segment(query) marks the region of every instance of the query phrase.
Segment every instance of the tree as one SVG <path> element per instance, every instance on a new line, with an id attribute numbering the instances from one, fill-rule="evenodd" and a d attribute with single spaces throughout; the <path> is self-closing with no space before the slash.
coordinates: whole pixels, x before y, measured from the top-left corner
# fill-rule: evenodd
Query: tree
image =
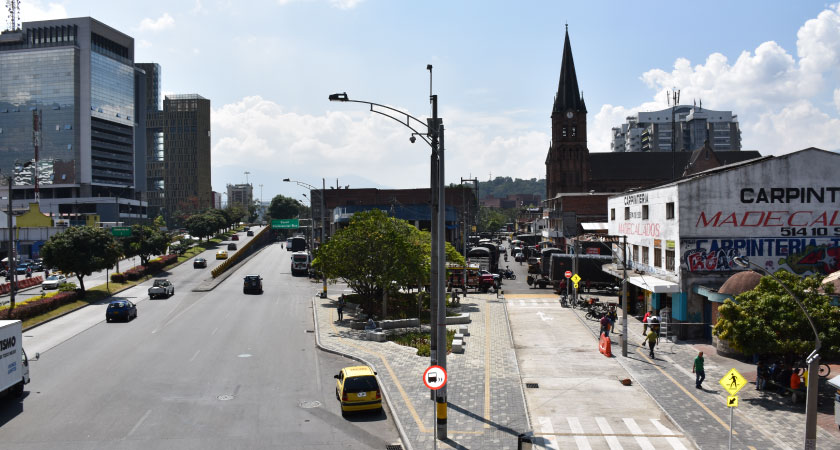
<path id="1" fill-rule="evenodd" d="M 158 228 L 146 225 L 135 224 L 131 226 L 131 236 L 122 239 L 122 248 L 124 255 L 128 257 L 139 256 L 141 261 L 141 265 L 146 265 L 151 257 L 151 256 L 164 253 L 170 241 L 169 237 L 165 233 L 161 232 Z"/>
<path id="2" fill-rule="evenodd" d="M 111 234 L 103 229 L 87 226 L 72 227 L 61 233 L 53 236 L 43 245 L 40 252 L 47 266 L 55 267 L 62 272 L 76 274 L 83 296 L 85 291 L 83 278 L 97 271 L 103 270 L 112 266 L 119 260 L 121 253 L 120 246 Z"/>
<path id="3" fill-rule="evenodd" d="M 269 214 L 272 219 L 285 219 L 299 217 L 300 215 L 300 203 L 295 199 L 281 195 L 273 197 L 269 206 Z"/>
<path id="4" fill-rule="evenodd" d="M 227 207 L 231 220 L 230 224 L 234 225 L 241 221 L 245 216 L 248 212 L 242 205 L 238 204 L 234 204 Z"/>
<path id="5" fill-rule="evenodd" d="M 770 354 L 788 357 L 799 358 L 813 350 L 814 346 L 813 332 L 802 310 L 778 282 L 766 275 L 756 288 L 738 295 L 735 302 L 727 300 L 719 308 L 720 317 L 713 331 L 715 335 L 728 342 L 731 347 L 745 354 Z M 814 322 L 822 343 L 821 355 L 825 358 L 833 358 L 840 355 L 840 308 L 831 305 L 829 297 L 820 293 L 821 276 L 800 277 L 784 271 L 774 273 L 802 302 Z M 825 290 L 833 293 L 833 286 L 825 285 Z"/>
<path id="6" fill-rule="evenodd" d="M 200 239 L 211 236 L 218 228 L 215 217 L 207 214 L 198 214 L 191 216 L 186 220 L 185 225 L 188 231 L 191 235 L 199 238 Z"/>

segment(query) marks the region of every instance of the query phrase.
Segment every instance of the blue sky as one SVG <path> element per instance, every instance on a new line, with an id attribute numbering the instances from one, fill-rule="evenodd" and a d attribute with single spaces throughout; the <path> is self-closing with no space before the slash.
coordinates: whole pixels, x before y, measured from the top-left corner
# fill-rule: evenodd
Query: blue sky
<path id="1" fill-rule="evenodd" d="M 242 2 L 221 0 L 147 1 L 22 1 L 22 21 L 89 15 L 135 38 L 137 62 L 156 62 L 162 65 L 164 93 L 197 93 L 213 101 L 213 188 L 222 192 L 226 183 L 243 183 L 247 177 L 266 201 L 279 192 L 300 199 L 302 190 L 281 181 L 285 177 L 320 185 L 321 179 L 353 187 L 414 188 L 428 186 L 428 146 L 409 143 L 407 128 L 367 111 L 363 105 L 328 103 L 327 94 L 345 91 L 353 98 L 389 104 L 422 119 L 430 114 L 427 64 L 434 64 L 433 85 L 447 132 L 447 182 L 457 182 L 461 177 L 501 175 L 524 178 L 543 178 L 550 137 L 550 111 L 560 72 L 564 26 L 568 22 L 578 78 L 588 109 L 588 144 L 590 151 L 609 151 L 609 130 L 634 112 L 666 108 L 665 92 L 675 86 L 682 91 L 681 104 L 701 99 L 705 108 L 734 111 L 741 122 L 743 148 L 779 155 L 811 146 L 840 150 L 840 5 L 813 1 L 604 2 L 524 1 L 269 0 Z"/>

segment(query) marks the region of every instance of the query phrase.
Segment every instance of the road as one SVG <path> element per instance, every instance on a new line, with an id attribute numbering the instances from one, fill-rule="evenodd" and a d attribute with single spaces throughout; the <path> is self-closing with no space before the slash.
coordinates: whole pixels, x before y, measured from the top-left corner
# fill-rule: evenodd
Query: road
<path id="1" fill-rule="evenodd" d="M 239 265 L 227 279 L 210 292 L 192 292 L 209 275 L 209 269 L 194 269 L 189 261 L 166 275 L 177 286 L 175 296 L 164 300 L 149 300 L 145 293 L 150 281 L 119 294 L 138 303 L 138 318 L 130 323 L 105 323 L 102 304 L 85 308 L 75 317 L 68 316 L 24 333 L 28 353 L 41 352 L 41 360 L 31 363 L 32 378 L 22 402 L 6 398 L 0 406 L 0 440 L 4 449 L 94 449 L 365 448 L 383 448 L 400 440 L 388 410 L 381 414 L 342 419 L 334 393 L 334 375 L 341 367 L 358 364 L 352 360 L 315 350 L 310 298 L 320 287 L 306 279 L 290 277 L 287 252 L 275 243 Z M 254 273 L 264 276 L 264 295 L 243 295 L 241 276 Z M 61 343 L 49 339 L 49 335 L 75 334 Z"/>

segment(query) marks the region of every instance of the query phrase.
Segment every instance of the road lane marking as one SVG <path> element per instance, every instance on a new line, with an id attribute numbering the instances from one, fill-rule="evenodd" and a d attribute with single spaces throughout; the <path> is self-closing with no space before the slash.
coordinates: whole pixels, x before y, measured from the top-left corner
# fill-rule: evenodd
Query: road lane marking
<path id="1" fill-rule="evenodd" d="M 151 410 L 147 410 L 146 412 L 129 432 L 126 437 L 129 437 L 136 431 L 149 415 L 151 412 Z"/>
<path id="2" fill-rule="evenodd" d="M 687 448 L 680 442 L 678 438 L 674 437 L 669 437 L 665 439 L 671 446 L 674 450 L 687 450 Z M 671 433 L 671 430 L 666 427 L 660 423 L 659 419 L 650 419 L 650 420 L 660 433 L 665 434 Z"/>
<path id="3" fill-rule="evenodd" d="M 195 352 L 195 353 L 189 360 L 189 362 L 192 362 L 197 357 L 201 350 L 200 349 Z"/>
<path id="4" fill-rule="evenodd" d="M 216 327 L 211 334 L 211 336 L 215 335 L 218 330 L 218 327 Z"/>
<path id="5" fill-rule="evenodd" d="M 554 430 L 551 421 L 549 417 L 538 417 L 538 422 L 539 422 L 542 433 L 545 433 L 546 437 L 542 438 L 545 440 L 543 447 L 547 449 L 559 449 L 559 447 L 555 437 L 553 436 Z"/>
<path id="6" fill-rule="evenodd" d="M 731 430 L 726 423 L 695 396 L 679 383 L 668 373 L 646 355 L 644 353 L 641 347 L 638 347 L 636 351 L 643 358 L 658 370 L 676 386 L 681 390 L 699 406 L 714 419 L 728 432 Z M 733 435 L 738 435 L 737 431 L 732 430 Z"/>
<path id="7" fill-rule="evenodd" d="M 584 432 L 583 428 L 580 422 L 577 417 L 567 417 L 567 421 L 569 425 L 571 431 L 574 436 L 575 441 L 579 450 L 591 450 L 591 447 L 586 436 L 583 436 Z"/>
<path id="8" fill-rule="evenodd" d="M 612 428 L 604 417 L 596 417 L 595 419 L 609 446 L 611 450 L 624 450 L 620 443 L 617 437 L 613 435 L 614 433 Z"/>
<path id="9" fill-rule="evenodd" d="M 627 427 L 630 431 L 635 437 L 636 441 L 643 450 L 656 450 L 655 448 L 644 434 L 644 433 L 633 418 L 624 418 L 623 420 Z"/>
<path id="10" fill-rule="evenodd" d="M 491 361 L 490 348 L 491 343 L 490 336 L 490 322 L 489 305 L 485 300 L 485 310 L 484 314 L 485 318 L 485 338 L 484 349 L 485 355 L 484 362 L 485 366 L 484 389 L 484 417 L 485 421 L 484 428 L 490 428 L 490 384 L 491 373 L 490 370 Z"/>

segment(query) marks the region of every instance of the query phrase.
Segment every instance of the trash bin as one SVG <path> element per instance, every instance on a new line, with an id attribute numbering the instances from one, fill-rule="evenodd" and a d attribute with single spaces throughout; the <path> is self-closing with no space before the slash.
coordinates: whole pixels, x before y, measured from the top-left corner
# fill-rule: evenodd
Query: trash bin
<path id="1" fill-rule="evenodd" d="M 835 419 L 835 423 L 840 427 L 840 375 L 838 375 L 829 380 L 828 379 L 828 384 L 835 388 L 836 390 L 834 398 L 835 401 L 834 406 Z"/>
<path id="2" fill-rule="evenodd" d="M 533 450 L 534 438 L 533 432 L 529 432 L 524 433 L 520 433 L 518 436 L 517 446 L 517 450 Z"/>

